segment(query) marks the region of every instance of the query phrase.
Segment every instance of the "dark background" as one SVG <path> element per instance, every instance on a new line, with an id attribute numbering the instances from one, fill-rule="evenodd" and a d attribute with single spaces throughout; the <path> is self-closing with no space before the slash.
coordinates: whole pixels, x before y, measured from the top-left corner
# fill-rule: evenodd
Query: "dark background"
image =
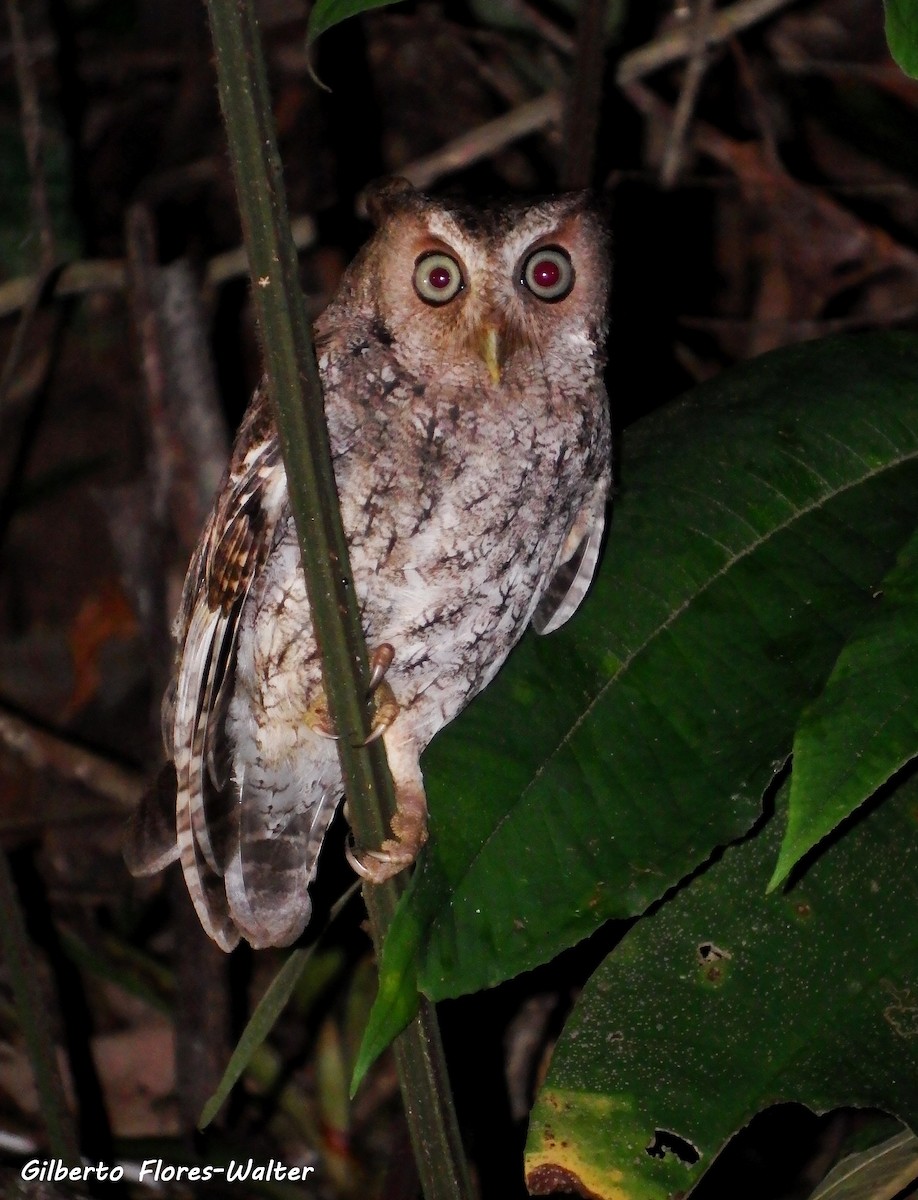
<path id="1" fill-rule="evenodd" d="M 0 826 L 34 942 L 51 1027 L 72 1081 L 74 1118 L 88 1154 L 134 1158 L 252 1153 L 316 1165 L 316 1175 L 291 1197 L 413 1197 L 416 1188 L 391 1060 L 380 1061 L 352 1106 L 345 1102 L 351 1061 L 374 985 L 369 947 L 354 903 L 330 935 L 254 1070 L 206 1136 L 190 1132 L 251 1007 L 282 960 L 278 954 L 220 956 L 201 935 L 179 880 L 131 881 L 120 858 L 121 824 L 159 763 L 158 700 L 169 666 L 167 629 L 207 488 L 260 369 L 244 274 L 214 280 L 214 263 L 241 244 L 203 5 L 187 0 L 19 0 L 31 60 L 23 69 L 38 103 L 37 124 L 23 117 L 10 29 L 0 32 L 0 460 Z M 266 0 L 260 8 L 291 213 L 314 219 L 300 259 L 309 308 L 318 313 L 367 231 L 354 206 L 371 178 L 417 169 L 420 160 L 550 89 L 583 99 L 597 129 L 594 162 L 572 161 L 563 119 L 479 155 L 465 169 L 428 172 L 430 187 L 471 196 L 548 191 L 583 173 L 607 197 L 616 253 L 608 383 L 617 429 L 739 360 L 789 343 L 840 331 L 914 326 L 918 313 L 916 86 L 887 57 L 880 0 L 790 2 L 686 68 L 685 58 L 637 77 L 628 55 L 692 19 L 664 0 L 609 3 L 605 71 L 596 93 L 574 68 L 576 12 L 552 0 L 478 0 L 399 4 L 345 23 L 319 39 L 314 61 L 325 92 L 310 79 L 305 2 Z M 547 968 L 486 994 L 442 1006 L 459 1110 L 485 1197 L 521 1197 L 521 1151 L 531 1091 L 578 987 L 619 932 L 610 929 Z M 781 1109 L 762 1116 L 707 1185 L 709 1194 L 770 1198 L 806 1194 L 850 1122 Z M 0 976 L 0 1195 L 12 1194 L 17 1160 L 44 1132 L 6 970 Z M 191 394 L 155 387 L 169 349 L 155 331 L 168 283 L 157 268 L 184 262 L 178 325 L 199 325 L 205 353 L 177 368 Z M 347 881 L 338 829 L 318 888 L 318 907 L 328 906 Z M 193 380 L 201 369 L 217 380 L 210 409 Z M 180 416 L 205 426 L 193 450 Z M 680 95 L 685 128 L 673 132 Z"/>

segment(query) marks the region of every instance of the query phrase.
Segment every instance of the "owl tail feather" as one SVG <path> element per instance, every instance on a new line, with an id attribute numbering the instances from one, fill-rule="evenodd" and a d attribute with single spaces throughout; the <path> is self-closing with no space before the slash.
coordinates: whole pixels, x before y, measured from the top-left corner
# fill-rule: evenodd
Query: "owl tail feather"
<path id="1" fill-rule="evenodd" d="M 311 901 L 307 890 L 316 873 L 319 852 L 327 828 L 335 810 L 337 798 L 333 789 L 322 789 L 311 804 L 299 780 L 282 771 L 252 771 L 241 781 L 239 810 L 242 816 L 236 853 L 228 864 L 225 877 L 226 898 L 235 924 L 254 948 L 289 945 L 301 935 L 311 915 Z"/>
<path id="2" fill-rule="evenodd" d="M 201 924 L 210 937 L 226 952 L 230 952 L 239 943 L 239 932 L 231 916 L 222 880 L 210 867 L 200 851 L 192 826 L 189 804 L 182 804 L 180 793 L 176 810 L 177 843 L 185 882 Z"/>
<path id="3" fill-rule="evenodd" d="M 195 841 L 211 872 L 221 874 L 225 866 L 233 831 L 235 799 L 231 785 L 220 787 L 220 775 L 215 766 L 218 757 L 213 743 L 220 741 L 219 732 L 225 713 L 225 700 L 220 701 L 215 719 L 215 702 L 226 690 L 224 686 L 228 657 L 234 647 L 237 622 L 234 612 L 212 611 L 201 605 L 194 613 L 185 641 L 182 669 L 176 690 L 173 739 L 179 806 L 187 805 Z"/>

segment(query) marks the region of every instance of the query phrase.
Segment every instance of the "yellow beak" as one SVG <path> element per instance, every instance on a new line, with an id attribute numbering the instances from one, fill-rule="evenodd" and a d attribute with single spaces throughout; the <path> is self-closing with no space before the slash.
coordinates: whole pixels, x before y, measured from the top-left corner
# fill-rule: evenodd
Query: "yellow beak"
<path id="1" fill-rule="evenodd" d="M 498 329 L 493 325 L 485 325 L 480 328 L 478 343 L 478 349 L 482 360 L 486 366 L 493 383 L 498 384 L 501 378 L 500 347 Z"/>

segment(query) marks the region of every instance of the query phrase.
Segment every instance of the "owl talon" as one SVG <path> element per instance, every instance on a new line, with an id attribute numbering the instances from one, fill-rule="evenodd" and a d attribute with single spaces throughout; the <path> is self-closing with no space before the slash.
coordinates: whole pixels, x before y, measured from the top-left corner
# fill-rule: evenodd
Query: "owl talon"
<path id="1" fill-rule="evenodd" d="M 348 862 L 363 881 L 378 884 L 390 879 L 414 863 L 428 837 L 426 796 L 421 786 L 397 789 L 397 807 L 391 822 L 392 837 L 386 838 L 378 849 L 364 852 L 359 858 L 352 844 L 347 845 L 345 851 Z"/>
<path id="2" fill-rule="evenodd" d="M 379 738 L 383 736 L 396 719 L 400 711 L 400 707 L 391 688 L 384 680 L 380 679 L 374 689 L 371 697 L 374 710 L 370 734 L 356 745 L 363 747 L 370 745 Z"/>
<path id="3" fill-rule="evenodd" d="M 367 697 L 371 696 L 378 689 L 394 659 L 395 652 L 391 644 L 383 643 L 373 651 L 371 658 L 371 674 L 367 690 Z"/>
<path id="4" fill-rule="evenodd" d="M 345 844 L 345 857 L 350 866 L 362 880 L 376 884 L 383 882 L 397 874 L 411 864 L 416 856 L 408 853 L 388 855 L 384 850 L 366 852 L 362 859 L 358 857 L 352 835 Z M 388 838 L 382 845 L 396 847 L 400 844 Z"/>
<path id="5" fill-rule="evenodd" d="M 360 858 L 351 844 L 345 846 L 345 855 L 349 863 L 359 877 L 366 882 L 380 884 L 392 878 L 414 863 L 426 837 L 426 830 L 424 837 L 419 845 L 412 847 L 393 839 L 386 839 L 379 850 L 365 852 Z"/>
<path id="6" fill-rule="evenodd" d="M 357 856 L 353 839 L 353 835 L 349 835 L 345 844 L 345 856 L 348 863 L 357 875 L 362 879 L 366 881 L 370 881 L 370 873 Z"/>
<path id="7" fill-rule="evenodd" d="M 384 735 L 388 726 L 387 724 L 376 724 L 374 720 L 374 727 L 371 733 L 362 741 L 358 745 L 361 747 L 367 747 Z"/>

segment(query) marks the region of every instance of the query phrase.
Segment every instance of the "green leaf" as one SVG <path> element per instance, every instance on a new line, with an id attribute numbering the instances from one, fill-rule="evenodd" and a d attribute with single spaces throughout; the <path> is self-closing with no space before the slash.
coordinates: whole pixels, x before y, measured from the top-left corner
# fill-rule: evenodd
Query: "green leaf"
<path id="1" fill-rule="evenodd" d="M 304 970 L 313 958 L 319 945 L 318 941 L 307 947 L 292 951 L 264 993 L 241 1035 L 217 1088 L 205 1105 L 199 1120 L 199 1128 L 204 1129 L 214 1118 L 270 1033 L 282 1012 L 296 991 Z M 360 885 L 356 882 L 337 900 L 330 910 L 324 932 L 349 902 Z M 307 1004 L 328 976 L 326 968 L 319 972 L 301 999 Z M 335 960 L 333 955 L 328 965 L 334 969 Z"/>
<path id="2" fill-rule="evenodd" d="M 387 936 L 380 957 L 378 990 L 355 1061 L 350 1090 L 353 1097 L 370 1067 L 392 1040 L 415 1016 L 419 1007 L 419 993 L 417 985 L 417 965 L 420 947 L 431 918 L 423 918 L 416 907 L 401 905 L 400 910 L 399 937 Z M 423 859 L 409 883 L 405 896 L 412 894 L 429 860 Z"/>
<path id="3" fill-rule="evenodd" d="M 525 639 L 495 683 L 432 746 L 423 760 L 432 820 L 423 874 L 403 901 L 389 932 L 380 991 L 392 1014 L 410 1009 L 415 982 L 434 999 L 486 987 L 551 958 L 611 918 L 638 914 L 709 857 L 713 849 L 745 833 L 760 814 L 760 797 L 790 752 L 801 711 L 822 690 L 842 647 L 874 608 L 873 592 L 918 524 L 917 337 L 881 334 L 793 347 L 731 371 L 627 431 L 621 455 L 621 489 L 599 578 L 581 613 L 557 635 Z M 375 1012 L 372 1035 L 381 1045 L 398 1031 Z"/>
<path id="4" fill-rule="evenodd" d="M 204 1106 L 198 1124 L 199 1129 L 205 1129 L 214 1118 L 249 1065 L 253 1056 L 272 1030 L 278 1018 L 293 994 L 301 976 L 314 950 L 313 946 L 291 952 L 284 964 L 265 992 L 245 1028 L 231 1056 L 217 1089 Z"/>
<path id="5" fill-rule="evenodd" d="M 884 0 L 886 38 L 892 55 L 899 67 L 907 74 L 914 78 L 918 78 L 918 3 L 914 0 Z"/>
<path id="6" fill-rule="evenodd" d="M 307 29 L 307 45 L 313 44 L 322 33 L 345 20 L 376 8 L 383 7 L 395 2 L 397 0 L 318 0 L 310 12 Z"/>
<path id="7" fill-rule="evenodd" d="M 848 1156 L 835 1166 L 812 1195 L 809 1200 L 893 1200 L 909 1186 L 918 1180 L 918 1138 L 906 1129 L 885 1141 L 866 1150 Z"/>
<path id="8" fill-rule="evenodd" d="M 769 889 L 783 882 L 797 861 L 918 753 L 918 534 L 903 551 L 896 566 L 877 589 L 874 613 L 860 633 L 844 648 L 822 695 L 805 711 L 795 738 L 788 827 Z"/>
<path id="9" fill-rule="evenodd" d="M 780 822 L 773 819 L 755 836 L 725 852 L 721 860 L 630 931 L 589 982 L 557 1046 L 551 1069 L 533 1112 L 527 1150 L 529 1189 L 538 1191 L 539 1180 L 577 1179 L 591 1196 L 664 1200 L 691 1187 L 729 1138 L 767 1104 L 796 1101 L 820 1113 L 844 1105 L 879 1108 L 914 1126 L 918 1121 L 918 924 L 914 921 L 918 787 L 914 776 L 833 844 L 791 892 L 763 895 L 772 856 L 780 837 Z"/>

